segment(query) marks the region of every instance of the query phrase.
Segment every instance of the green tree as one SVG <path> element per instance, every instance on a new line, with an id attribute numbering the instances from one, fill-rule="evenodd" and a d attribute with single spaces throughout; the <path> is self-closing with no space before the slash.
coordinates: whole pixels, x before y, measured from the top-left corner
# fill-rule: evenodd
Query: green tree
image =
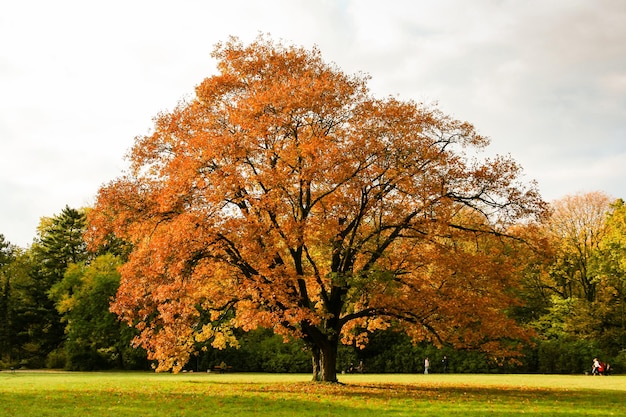
<path id="1" fill-rule="evenodd" d="M 30 367 L 40 367 L 44 366 L 46 355 L 60 344 L 63 335 L 58 316 L 47 296 L 49 288 L 45 281 L 39 278 L 39 261 L 34 254 L 31 248 L 25 251 L 18 251 L 8 270 L 8 293 L 8 314 L 9 318 L 5 328 L 10 335 L 12 364 Z"/>
<path id="2" fill-rule="evenodd" d="M 12 302 L 11 298 L 12 278 L 13 273 L 11 267 L 15 260 L 15 248 L 5 239 L 4 235 L 0 234 L 0 323 L 3 323 L 0 326 L 0 362 L 5 361 L 11 362 L 13 347 L 11 331 L 12 319 Z"/>
<path id="3" fill-rule="evenodd" d="M 65 325 L 66 340 L 64 346 L 68 361 L 66 366 L 73 370 L 89 370 L 116 367 L 120 368 L 136 366 L 142 352 L 131 352 L 131 340 L 134 335 L 132 331 L 127 325 L 120 322 L 114 314 L 109 311 L 109 306 L 119 286 L 120 275 L 117 269 L 121 262 L 117 256 L 106 254 L 98 257 L 88 264 L 83 262 L 69 265 L 62 280 L 53 286 L 50 291 L 50 296 L 54 301 Z"/>
<path id="4" fill-rule="evenodd" d="M 82 234 L 85 230 L 85 210 L 75 210 L 66 206 L 60 213 L 52 217 L 43 217 L 39 225 L 37 238 L 28 249 L 18 254 L 12 266 L 9 300 L 11 304 L 11 320 L 9 324 L 12 340 L 15 344 L 15 359 L 25 366 L 40 367 L 45 365 L 47 355 L 59 347 L 64 339 L 63 325 L 60 320 L 60 316 L 48 294 L 53 285 L 61 281 L 67 268 L 71 263 L 83 261 L 88 258 Z"/>
<path id="5" fill-rule="evenodd" d="M 77 210 L 66 206 L 59 214 L 49 219 L 43 218 L 38 229 L 39 235 L 39 242 L 34 248 L 43 261 L 41 273 L 47 275 L 47 280 L 52 283 L 59 282 L 70 264 L 82 262 L 88 258 L 88 254 L 83 236 L 86 226 L 86 209 Z"/>

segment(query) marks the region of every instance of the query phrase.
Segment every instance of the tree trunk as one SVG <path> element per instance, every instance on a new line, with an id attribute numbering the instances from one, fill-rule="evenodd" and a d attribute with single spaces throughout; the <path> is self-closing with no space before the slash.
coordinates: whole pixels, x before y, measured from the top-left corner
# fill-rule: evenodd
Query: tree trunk
<path id="1" fill-rule="evenodd" d="M 338 340 L 329 340 L 321 346 L 314 346 L 312 349 L 313 375 L 313 381 L 320 382 L 338 382 L 336 367 L 337 362 Z"/>
<path id="2" fill-rule="evenodd" d="M 318 381 L 320 380 L 321 372 L 321 356 L 319 347 L 315 346 L 314 346 L 312 347 L 311 348 L 312 360 L 312 364 L 313 382 Z"/>

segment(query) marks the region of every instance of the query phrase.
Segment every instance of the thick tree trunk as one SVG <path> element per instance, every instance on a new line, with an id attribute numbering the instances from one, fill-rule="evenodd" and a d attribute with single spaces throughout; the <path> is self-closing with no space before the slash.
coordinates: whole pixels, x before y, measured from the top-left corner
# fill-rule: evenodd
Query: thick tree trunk
<path id="1" fill-rule="evenodd" d="M 312 359 L 312 365 L 313 381 L 319 381 L 322 372 L 321 371 L 321 357 L 320 350 L 317 346 L 313 346 L 311 349 Z"/>
<path id="2" fill-rule="evenodd" d="M 336 367 L 337 361 L 338 341 L 332 340 L 320 346 L 314 346 L 312 349 L 313 375 L 313 381 L 322 382 L 338 382 Z"/>

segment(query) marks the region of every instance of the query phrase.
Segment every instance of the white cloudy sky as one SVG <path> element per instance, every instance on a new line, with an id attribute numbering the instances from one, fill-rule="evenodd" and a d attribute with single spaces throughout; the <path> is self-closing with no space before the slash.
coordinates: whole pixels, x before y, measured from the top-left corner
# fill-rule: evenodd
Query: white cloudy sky
<path id="1" fill-rule="evenodd" d="M 318 45 L 326 61 L 333 61 L 347 73 L 364 72 L 371 75 L 370 89 L 378 96 L 391 95 L 427 102 L 437 101 L 442 111 L 473 123 L 482 134 L 491 137 L 494 152 L 510 154 L 524 166 L 527 179 L 537 179 L 544 198 L 549 201 L 578 192 L 603 191 L 614 197 L 626 198 L 626 75 L 626 0 L 380 0 L 295 0 L 231 1 L 91 0 L 1 0 L 0 9 L 0 232 L 12 243 L 25 247 L 33 240 L 40 217 L 58 214 L 66 204 L 73 208 L 92 204 L 99 186 L 120 175 L 125 165 L 123 157 L 133 143 L 133 137 L 149 132 L 153 116 L 189 96 L 199 81 L 215 72 L 210 54 L 215 44 L 233 34 L 248 43 L 260 33 L 269 33 L 274 39 L 308 47 Z"/>

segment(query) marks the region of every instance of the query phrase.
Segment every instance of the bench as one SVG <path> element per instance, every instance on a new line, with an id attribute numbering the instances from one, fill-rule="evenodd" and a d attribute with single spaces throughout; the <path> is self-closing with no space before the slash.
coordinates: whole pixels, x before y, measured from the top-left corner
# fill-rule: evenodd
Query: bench
<path id="1" fill-rule="evenodd" d="M 232 370 L 232 366 L 226 365 L 216 365 L 212 367 L 212 370 L 215 372 L 222 373 L 227 372 Z"/>

